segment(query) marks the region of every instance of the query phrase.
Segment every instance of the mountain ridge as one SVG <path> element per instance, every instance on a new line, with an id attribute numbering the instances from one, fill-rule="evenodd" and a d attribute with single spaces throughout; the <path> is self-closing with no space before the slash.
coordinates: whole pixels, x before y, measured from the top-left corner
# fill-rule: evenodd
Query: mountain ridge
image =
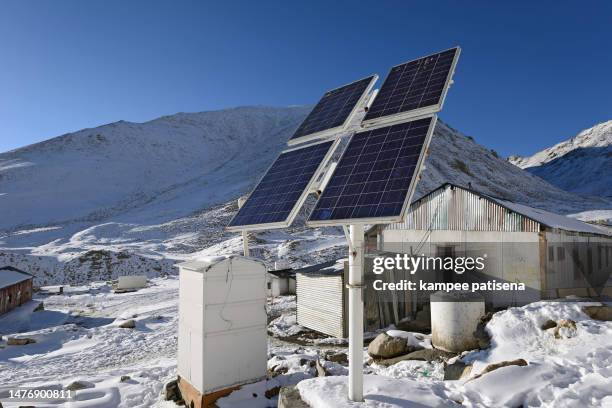
<path id="1" fill-rule="evenodd" d="M 508 157 L 509 162 L 533 174 L 566 191 L 582 194 L 608 197 L 612 197 L 612 149 L 612 119 L 582 131 L 577 135 L 527 157 L 513 156 Z"/>

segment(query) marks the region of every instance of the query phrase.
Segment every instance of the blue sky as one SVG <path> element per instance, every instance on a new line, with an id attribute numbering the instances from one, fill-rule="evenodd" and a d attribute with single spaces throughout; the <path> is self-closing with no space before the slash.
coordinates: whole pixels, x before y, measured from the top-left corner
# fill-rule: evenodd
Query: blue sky
<path id="1" fill-rule="evenodd" d="M 531 154 L 599 122 L 612 119 L 612 31 L 612 2 L 523 2 L 414 2 L 397 0 L 368 6 L 365 2 L 302 2 L 70 1 L 3 1 L 0 6 L 0 152 L 87 127 L 92 127 L 122 119 L 138 122 L 181 111 L 193 112 L 245 105 L 275 105 L 314 104 L 325 90 L 377 72 L 383 79 L 391 65 L 459 44 L 464 50 L 441 119 L 501 154 Z"/>

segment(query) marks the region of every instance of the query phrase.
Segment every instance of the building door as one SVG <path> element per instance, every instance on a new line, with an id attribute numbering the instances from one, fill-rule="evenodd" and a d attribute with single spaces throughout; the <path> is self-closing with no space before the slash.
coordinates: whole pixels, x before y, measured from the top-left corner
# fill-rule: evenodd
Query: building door
<path id="1" fill-rule="evenodd" d="M 455 258 L 455 248 L 452 246 L 436 246 L 436 256 L 443 260 L 448 257 Z M 447 283 L 452 283 L 454 280 L 454 272 L 451 270 L 446 270 L 442 269 L 441 276 L 442 282 Z"/>

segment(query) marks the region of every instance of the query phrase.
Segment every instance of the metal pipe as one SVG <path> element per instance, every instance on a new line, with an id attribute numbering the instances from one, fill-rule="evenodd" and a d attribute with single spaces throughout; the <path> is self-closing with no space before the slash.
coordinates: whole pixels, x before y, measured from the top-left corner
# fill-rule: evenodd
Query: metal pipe
<path id="1" fill-rule="evenodd" d="M 243 254 L 245 257 L 249 257 L 249 251 L 248 232 L 245 230 L 242 231 L 243 245 Z"/>
<path id="2" fill-rule="evenodd" d="M 349 295 L 348 299 L 349 307 L 349 348 L 348 352 L 349 368 L 349 377 L 348 396 L 351 401 L 359 402 L 363 402 L 363 334 L 364 330 L 363 321 L 364 308 L 363 301 L 364 261 L 364 234 L 363 225 L 350 225 L 349 230 L 350 239 L 349 246 L 349 266 L 348 287 Z"/>

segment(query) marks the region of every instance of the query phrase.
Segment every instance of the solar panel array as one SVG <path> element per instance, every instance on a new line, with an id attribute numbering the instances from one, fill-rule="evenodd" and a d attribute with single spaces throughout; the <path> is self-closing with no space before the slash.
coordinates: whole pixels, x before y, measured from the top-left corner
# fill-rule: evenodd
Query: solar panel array
<path id="1" fill-rule="evenodd" d="M 419 171 L 436 122 L 436 116 L 422 117 L 433 114 L 441 109 L 460 50 L 455 48 L 396 66 L 390 72 L 364 118 L 362 126 L 379 127 L 357 133 L 351 138 L 335 170 L 309 218 L 308 224 L 313 226 L 400 221 L 415 188 Z M 227 229 L 240 230 L 285 227 L 290 224 L 304 201 L 317 174 L 325 165 L 339 141 L 326 141 L 283 152 L 273 164 L 230 223 Z M 371 76 L 325 93 L 287 143 L 295 144 L 330 135 L 343 129 L 356 109 L 365 99 L 378 77 Z"/>
<path id="2" fill-rule="evenodd" d="M 317 170 L 334 144 L 334 141 L 327 141 L 302 148 L 283 152 L 272 165 L 227 227 L 231 229 L 246 229 L 250 226 L 262 224 L 288 223 L 293 220 L 288 219 L 296 206 L 301 205 L 301 201 L 308 193 L 307 188 L 316 175 Z M 274 225 L 267 225 L 268 229 Z"/>
<path id="3" fill-rule="evenodd" d="M 376 78 L 375 76 L 371 76 L 342 87 L 326 92 L 304 121 L 298 128 L 290 139 L 291 141 L 320 132 L 338 127 L 343 126 L 364 94 L 371 86 Z"/>
<path id="4" fill-rule="evenodd" d="M 441 104 L 450 78 L 456 57 L 459 52 L 459 48 L 453 48 L 449 50 L 393 67 L 387 77 L 373 103 L 364 117 L 364 122 L 374 119 L 394 115 Z M 437 111 L 442 107 L 438 106 Z"/>
<path id="5" fill-rule="evenodd" d="M 340 224 L 339 220 L 349 220 L 351 224 L 360 219 L 378 218 L 391 219 L 400 217 L 405 204 L 411 194 L 412 181 L 417 172 L 427 139 L 435 125 L 435 117 L 429 117 L 423 119 L 380 128 L 355 134 L 349 143 L 332 176 L 309 219 L 309 225 L 328 224 L 331 220 L 335 224 Z"/>

